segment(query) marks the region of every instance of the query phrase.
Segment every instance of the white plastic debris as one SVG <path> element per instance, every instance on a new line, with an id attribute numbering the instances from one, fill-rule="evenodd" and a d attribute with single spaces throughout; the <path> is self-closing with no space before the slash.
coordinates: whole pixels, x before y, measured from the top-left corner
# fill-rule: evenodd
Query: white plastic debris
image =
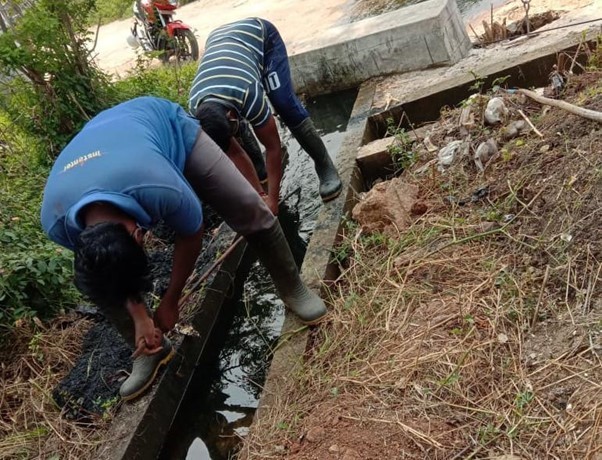
<path id="1" fill-rule="evenodd" d="M 485 119 L 488 124 L 493 125 L 500 123 L 506 118 L 508 114 L 508 110 L 502 98 L 498 97 L 493 97 L 495 98 L 490 99 L 485 110 Z"/>
<path id="2" fill-rule="evenodd" d="M 460 114 L 459 125 L 468 128 L 471 128 L 475 126 L 475 118 L 470 105 L 466 105 L 462 110 Z"/>
<path id="3" fill-rule="evenodd" d="M 432 153 L 438 150 L 438 147 L 431 141 L 430 136 L 426 136 L 423 141 L 423 143 L 429 153 Z"/>
<path id="4" fill-rule="evenodd" d="M 441 149 L 438 154 L 439 166 L 441 168 L 449 167 L 454 161 L 461 147 L 462 147 L 463 141 L 457 140 L 451 142 Z"/>

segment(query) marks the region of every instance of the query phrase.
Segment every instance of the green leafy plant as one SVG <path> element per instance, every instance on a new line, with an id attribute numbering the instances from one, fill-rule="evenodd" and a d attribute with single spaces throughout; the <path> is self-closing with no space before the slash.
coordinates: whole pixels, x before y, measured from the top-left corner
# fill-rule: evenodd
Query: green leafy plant
<path id="1" fill-rule="evenodd" d="M 0 74 L 5 75 L 3 96 L 0 100 L 2 109 L 10 115 L 15 125 L 42 141 L 46 152 L 51 158 L 59 152 L 70 137 L 88 120 L 96 113 L 114 102 L 114 95 L 108 77 L 95 66 L 90 56 L 88 44 L 91 34 L 87 27 L 87 19 L 95 7 L 95 0 L 37 0 L 12 24 L 1 24 L 5 31 L 0 36 Z"/>
<path id="2" fill-rule="evenodd" d="M 394 141 L 388 146 L 387 150 L 391 157 L 396 174 L 397 173 L 404 171 L 415 163 L 417 159 L 417 155 L 413 147 L 414 143 L 404 128 L 397 126 L 392 118 L 388 118 L 387 121 L 387 136 L 390 136 L 394 137 Z"/>
<path id="3" fill-rule="evenodd" d="M 168 99 L 178 103 L 186 109 L 188 98 L 188 92 L 198 66 L 193 62 L 189 63 L 168 65 L 157 67 L 153 65 L 153 54 L 138 54 L 134 68 L 129 73 L 127 78 L 115 83 L 115 87 L 119 100 L 125 100 L 146 95 L 151 95 Z"/>
<path id="4" fill-rule="evenodd" d="M 46 317 L 75 304 L 79 297 L 72 285 L 72 258 L 70 252 L 54 244 L 43 234 L 39 220 L 39 209 L 43 187 L 48 168 L 39 164 L 33 147 L 36 141 L 20 132 L 18 128 L 12 125 L 9 119 L 0 113 L 0 129 L 5 143 L 0 150 L 0 303 L 0 327 L 9 327 L 20 319 L 36 316 Z"/>
<path id="5" fill-rule="evenodd" d="M 602 32 L 596 36 L 596 42 L 593 49 L 589 48 L 587 66 L 589 69 L 596 70 L 602 69 Z M 584 31 L 583 35 L 582 42 L 586 44 L 585 33 Z"/>
<path id="6" fill-rule="evenodd" d="M 473 84 L 469 87 L 469 90 L 479 92 L 477 93 L 482 93 L 484 88 L 485 80 L 485 78 L 481 76 L 474 71 L 470 69 L 469 73 L 473 76 L 474 80 Z"/>
<path id="7" fill-rule="evenodd" d="M 522 412 L 522 410 L 532 402 L 534 398 L 534 395 L 532 391 L 527 390 L 517 393 L 517 394 L 515 398 L 515 405 L 518 410 Z"/>
<path id="8" fill-rule="evenodd" d="M 127 18 L 132 16 L 132 10 L 133 0 L 96 0 L 96 9 L 95 14 L 90 15 L 89 22 L 91 26 L 97 23 L 106 24 L 116 20 Z"/>

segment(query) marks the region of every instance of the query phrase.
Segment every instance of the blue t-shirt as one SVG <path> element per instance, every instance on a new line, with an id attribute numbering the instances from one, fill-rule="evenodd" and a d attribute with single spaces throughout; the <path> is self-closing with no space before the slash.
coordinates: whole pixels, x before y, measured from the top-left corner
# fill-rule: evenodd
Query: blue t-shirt
<path id="1" fill-rule="evenodd" d="M 129 215 L 145 228 L 149 228 L 162 219 L 178 234 L 189 235 L 198 231 L 203 221 L 200 201 L 183 175 L 186 160 L 192 149 L 200 129 L 198 121 L 192 118 L 177 104 L 155 97 L 141 97 L 118 105 L 102 112 L 88 122 L 59 155 L 51 171 L 45 188 L 41 212 L 42 227 L 51 239 L 61 245 L 71 249 L 84 226 L 79 214 L 81 209 L 92 202 L 109 202 Z"/>

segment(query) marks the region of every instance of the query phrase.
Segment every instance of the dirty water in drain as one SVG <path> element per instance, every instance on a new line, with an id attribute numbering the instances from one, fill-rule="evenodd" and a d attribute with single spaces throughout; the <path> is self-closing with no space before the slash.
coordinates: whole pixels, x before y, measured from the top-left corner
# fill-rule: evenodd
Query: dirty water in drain
<path id="1" fill-rule="evenodd" d="M 263 268 L 256 262 L 252 262 L 241 291 L 225 309 L 233 313 L 217 327 L 217 338 L 209 346 L 216 350 L 213 357 L 199 364 L 167 438 L 159 458 L 163 460 L 224 460 L 230 458 L 240 445 L 240 439 L 247 434 L 259 401 L 260 389 L 264 382 L 271 357 L 271 351 L 277 342 L 284 319 L 284 306 L 275 294 L 272 282 Z M 288 197 L 280 211 L 280 220 L 296 259 L 301 262 L 320 209 L 318 182 L 311 160 L 286 130 L 281 130 L 282 141 L 287 146 L 288 160 L 281 186 L 281 197 Z M 356 89 L 307 101 L 307 108 L 331 156 L 335 158 L 342 143 L 347 123 L 357 94 Z"/>

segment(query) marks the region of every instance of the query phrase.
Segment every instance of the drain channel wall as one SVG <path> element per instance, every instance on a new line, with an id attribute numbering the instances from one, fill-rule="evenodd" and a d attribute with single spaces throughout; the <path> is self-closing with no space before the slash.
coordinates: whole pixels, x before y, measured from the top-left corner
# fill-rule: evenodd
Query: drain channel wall
<path id="1" fill-rule="evenodd" d="M 357 87 L 362 83 L 372 77 L 438 66 L 454 64 L 467 55 L 472 46 L 455 0 L 431 0 L 364 20 L 320 31 L 309 41 L 296 44 L 296 52 L 290 56 L 291 73 L 297 93 L 310 93 L 314 97 L 321 94 Z"/>

